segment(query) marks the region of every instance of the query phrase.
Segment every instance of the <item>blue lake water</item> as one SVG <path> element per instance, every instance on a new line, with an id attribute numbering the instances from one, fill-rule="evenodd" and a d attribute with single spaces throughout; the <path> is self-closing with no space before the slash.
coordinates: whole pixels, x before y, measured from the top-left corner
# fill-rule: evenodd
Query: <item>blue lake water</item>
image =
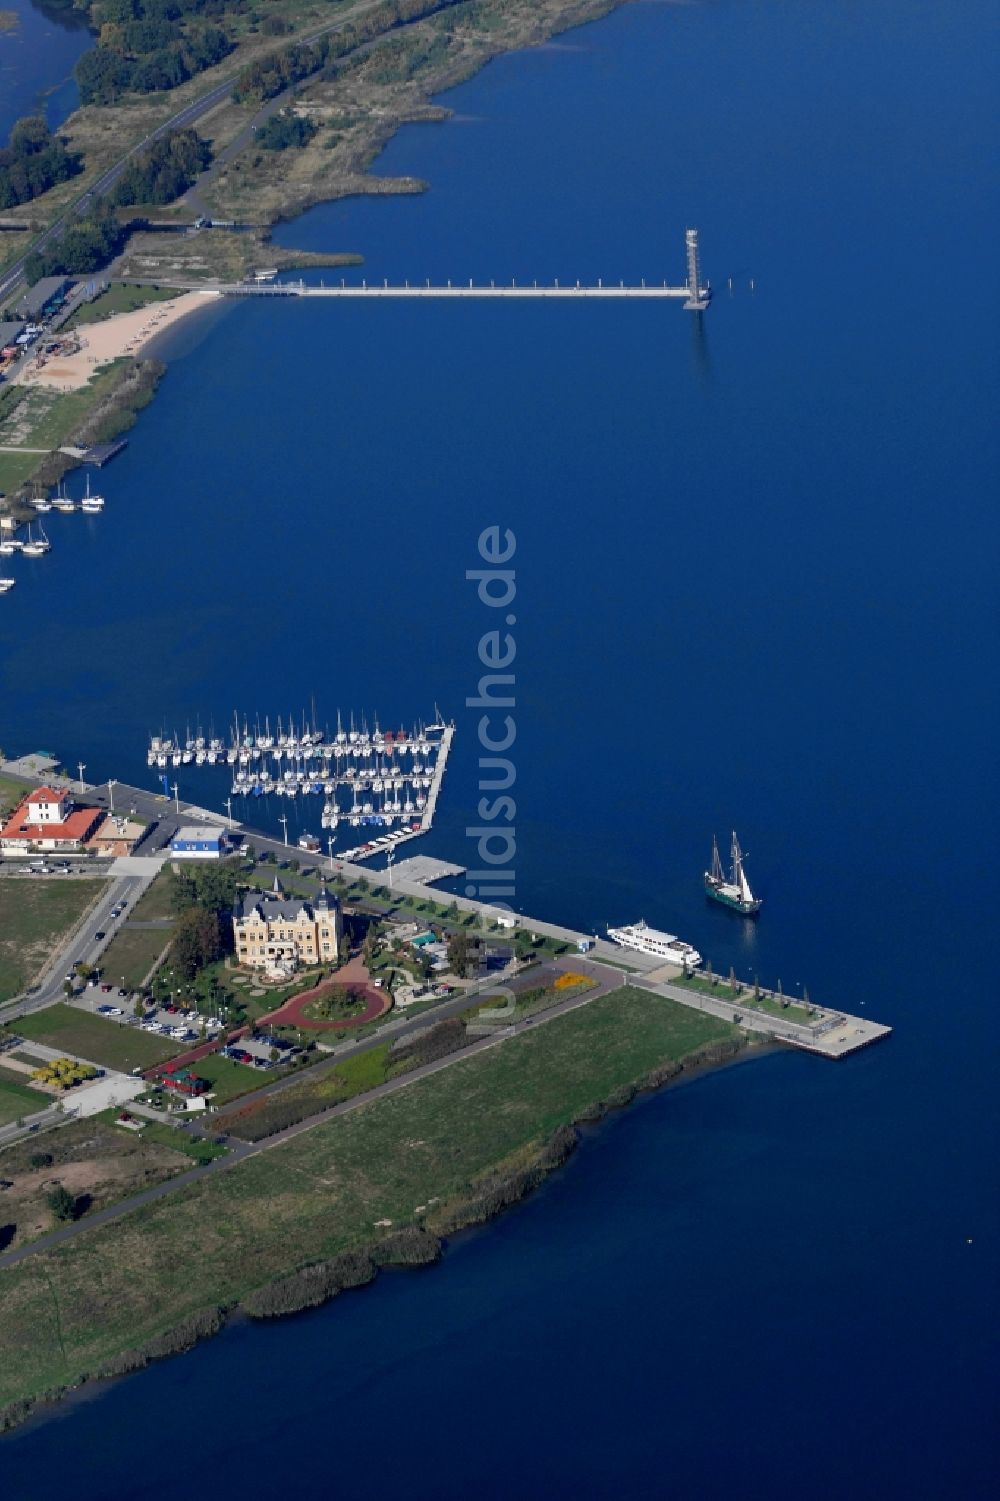
<path id="1" fill-rule="evenodd" d="M 218 1494 L 256 1493 L 294 1471 L 297 1494 L 485 1495 L 918 1496 L 987 1494 L 996 1307 L 994 931 L 996 598 L 995 284 L 985 0 L 800 8 L 725 0 L 709 6 L 633 5 L 538 52 L 500 60 L 449 97 L 454 121 L 404 130 L 377 164 L 429 180 L 426 196 L 320 206 L 279 234 L 290 245 L 363 251 L 372 277 L 682 278 L 683 227 L 697 223 L 717 299 L 701 325 L 674 304 L 254 304 L 215 309 L 170 335 L 168 378 L 106 475 L 104 516 L 51 518 L 52 549 L 4 600 L 0 742 L 149 784 L 143 753 L 148 732 L 254 713 L 354 710 L 405 724 L 439 704 L 460 726 L 434 833 L 416 848 L 474 862 L 476 645 L 495 621 L 465 578 L 485 525 L 516 532 L 517 906 L 592 929 L 642 916 L 692 940 L 714 963 L 875 1014 L 896 1028 L 891 1042 L 842 1066 L 778 1056 L 649 1100 L 589 1136 L 567 1171 L 533 1201 L 452 1251 L 441 1270 L 393 1278 L 314 1315 L 264 1329 L 244 1327 L 64 1412 L 57 1433 L 80 1459 L 83 1497 L 151 1495 L 178 1446 Z M 736 825 L 767 904 L 755 929 L 705 905 L 699 883 L 711 836 Z M 54 1429 L 44 1426 L 7 1442 L 1 1458 L 25 1496 L 56 1494 L 41 1461 Z M 225 780 L 187 771 L 181 793 L 220 806 Z"/>
<path id="2" fill-rule="evenodd" d="M 33 113 L 43 112 L 52 129 L 60 125 L 78 104 L 78 93 L 71 71 L 79 56 L 92 45 L 93 40 L 81 18 L 72 13 L 35 5 L 29 0 L 5 0 L 4 9 L 16 12 L 18 25 L 9 32 L 0 33 L 0 139 L 5 142 L 11 126 L 18 117 Z"/>

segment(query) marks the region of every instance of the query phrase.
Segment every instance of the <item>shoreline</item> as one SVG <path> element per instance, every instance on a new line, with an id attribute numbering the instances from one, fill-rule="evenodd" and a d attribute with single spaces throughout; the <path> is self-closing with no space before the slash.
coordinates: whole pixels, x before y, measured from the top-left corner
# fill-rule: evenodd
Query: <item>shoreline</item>
<path id="1" fill-rule="evenodd" d="M 80 325 L 75 329 L 80 345 L 78 352 L 49 359 L 39 368 L 36 362 L 20 372 L 14 384 L 31 389 L 46 388 L 68 393 L 82 389 L 99 370 L 118 359 L 151 354 L 153 345 L 159 336 L 201 308 L 216 305 L 221 299 L 221 293 L 213 289 L 180 293 L 176 298 L 149 304 L 133 311 L 118 313 L 99 322 Z"/>
<path id="2" fill-rule="evenodd" d="M 68 1411 L 77 1403 L 98 1398 L 107 1387 L 161 1360 L 185 1353 L 234 1325 L 290 1318 L 327 1305 L 343 1292 L 375 1283 L 380 1271 L 425 1269 L 444 1260 L 451 1243 L 485 1228 L 543 1187 L 605 1122 L 637 1101 L 788 1049 L 779 1044 L 757 1044 L 744 1036 L 698 1046 L 688 1056 L 656 1065 L 641 1078 L 580 1109 L 566 1126 L 557 1126 L 528 1149 L 521 1162 L 502 1157 L 483 1177 L 482 1191 L 444 1201 L 437 1213 L 444 1223 L 431 1230 L 421 1224 L 403 1225 L 383 1237 L 346 1248 L 331 1258 L 310 1262 L 277 1276 L 235 1303 L 200 1309 L 146 1344 L 122 1351 L 110 1364 L 84 1374 L 78 1382 L 0 1407 L 0 1442 Z"/>

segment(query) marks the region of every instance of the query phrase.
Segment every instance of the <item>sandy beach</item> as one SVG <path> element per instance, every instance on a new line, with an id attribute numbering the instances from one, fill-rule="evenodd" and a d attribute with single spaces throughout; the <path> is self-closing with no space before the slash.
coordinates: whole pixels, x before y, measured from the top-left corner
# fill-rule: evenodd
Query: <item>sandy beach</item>
<path id="1" fill-rule="evenodd" d="M 98 368 L 122 356 L 138 354 L 152 339 L 174 323 L 202 307 L 209 306 L 219 294 L 214 291 L 186 293 L 168 301 L 155 302 L 129 313 L 118 314 L 98 323 L 83 325 L 75 332 L 80 344 L 79 352 L 45 359 L 41 366 L 34 360 L 20 373 L 18 383 L 52 387 L 65 391 L 75 390 L 86 384 Z"/>

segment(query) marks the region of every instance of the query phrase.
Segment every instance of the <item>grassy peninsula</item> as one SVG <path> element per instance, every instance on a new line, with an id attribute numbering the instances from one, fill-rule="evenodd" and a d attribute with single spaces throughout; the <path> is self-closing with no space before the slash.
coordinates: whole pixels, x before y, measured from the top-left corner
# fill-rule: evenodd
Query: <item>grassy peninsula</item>
<path id="1" fill-rule="evenodd" d="M 572 1150 L 574 1127 L 699 1063 L 722 1061 L 744 1045 L 738 1028 L 636 989 L 625 987 L 375 1099 L 229 1168 L 187 1185 L 107 1226 L 96 1227 L 1 1272 L 5 1315 L 0 1332 L 0 1396 L 9 1423 L 18 1421 L 35 1401 L 96 1376 L 135 1368 L 154 1356 L 182 1349 L 219 1327 L 231 1310 L 267 1317 L 310 1305 L 372 1276 L 380 1263 L 432 1259 L 440 1239 L 466 1224 L 480 1223 L 524 1195 Z"/>

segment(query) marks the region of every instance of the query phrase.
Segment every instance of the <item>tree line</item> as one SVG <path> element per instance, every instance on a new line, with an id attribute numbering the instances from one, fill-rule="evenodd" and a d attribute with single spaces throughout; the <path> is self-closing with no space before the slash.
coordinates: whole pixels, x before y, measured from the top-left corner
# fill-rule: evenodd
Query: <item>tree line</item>
<path id="1" fill-rule="evenodd" d="M 82 163 L 80 156 L 69 151 L 64 140 L 50 132 L 44 118 L 31 116 L 19 119 L 12 127 L 7 147 L 0 150 L 0 209 L 8 209 L 30 201 L 81 171 Z"/>
<path id="2" fill-rule="evenodd" d="M 43 249 L 29 254 L 25 261 L 25 275 L 30 284 L 45 276 L 87 274 L 103 267 L 122 249 L 128 234 L 113 213 L 109 200 L 101 199 L 88 216 L 75 221 L 64 230 L 62 234 Z"/>
<path id="3" fill-rule="evenodd" d="M 92 20 L 99 28 L 98 45 L 81 56 L 74 69 L 82 103 L 109 104 L 130 91 L 144 93 L 172 89 L 222 60 L 235 46 L 224 28 L 213 23 L 244 13 L 248 8 L 247 0 L 97 0 L 91 7 Z"/>
<path id="4" fill-rule="evenodd" d="M 213 155 L 210 146 L 191 127 L 172 131 L 137 154 L 129 164 L 111 193 L 112 202 L 121 206 L 140 204 L 167 204 L 185 192 L 210 163 Z"/>
<path id="5" fill-rule="evenodd" d="M 235 102 L 263 102 L 340 59 L 365 43 L 396 28 L 452 8 L 464 0 L 385 0 L 368 13 L 348 23 L 340 30 L 326 34 L 310 44 L 292 43 L 244 67 L 232 91 Z"/>

